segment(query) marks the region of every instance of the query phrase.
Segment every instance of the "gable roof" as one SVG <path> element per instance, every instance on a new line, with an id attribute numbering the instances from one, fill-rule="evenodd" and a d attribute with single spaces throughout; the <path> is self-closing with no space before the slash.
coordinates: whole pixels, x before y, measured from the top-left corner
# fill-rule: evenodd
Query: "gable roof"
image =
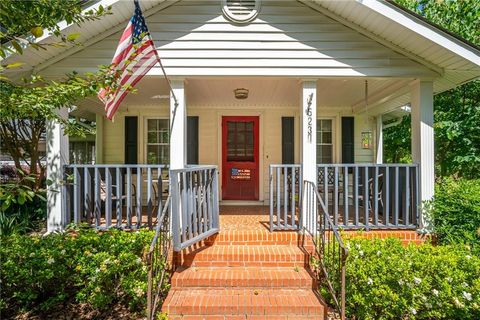
<path id="1" fill-rule="evenodd" d="M 373 0 L 343 1 L 297 0 L 305 5 L 322 13 L 327 16 L 399 53 L 441 75 L 441 77 L 435 80 L 434 91 L 438 93 L 480 77 L 480 51 L 478 47 L 436 26 L 417 15 L 390 2 Z M 119 0 L 103 0 L 94 4 L 89 9 L 100 5 L 107 6 L 111 5 L 113 14 L 97 21 L 90 22 L 81 26 L 71 25 L 61 21 L 60 25 L 65 33 L 80 32 L 81 36 L 79 41 L 83 46 L 74 46 L 59 48 L 50 48 L 46 51 L 39 51 L 28 48 L 20 59 L 26 62 L 26 71 L 40 71 L 57 62 L 123 29 L 132 12 L 132 3 L 127 4 Z M 179 1 L 180 0 L 151 0 L 140 1 L 146 17 L 151 15 Z M 50 41 L 51 37 L 47 35 L 37 40 L 44 43 Z M 211 0 L 216 1 L 220 4 L 220 0 Z"/>

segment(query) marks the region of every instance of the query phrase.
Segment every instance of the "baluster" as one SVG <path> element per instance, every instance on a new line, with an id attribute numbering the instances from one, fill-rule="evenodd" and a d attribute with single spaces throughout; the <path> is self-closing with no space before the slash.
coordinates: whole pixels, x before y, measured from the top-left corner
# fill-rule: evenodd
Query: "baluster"
<path id="1" fill-rule="evenodd" d="M 280 191 L 280 172 L 281 168 L 277 166 L 276 171 L 276 180 L 277 186 L 276 184 L 277 190 L 276 200 L 277 212 L 277 227 L 280 228 L 281 228 L 280 213 L 281 200 Z"/>
<path id="2" fill-rule="evenodd" d="M 358 227 L 359 225 L 359 196 L 358 192 L 359 192 L 358 188 L 359 168 L 357 165 L 355 165 L 354 170 L 354 178 L 353 176 L 354 182 L 354 197 L 355 215 L 355 226 Z"/>
<path id="3" fill-rule="evenodd" d="M 338 181 L 339 183 L 338 174 L 339 174 L 337 165 L 334 168 L 334 192 L 333 196 L 334 208 L 334 222 L 335 226 L 338 226 L 339 222 L 338 215 Z"/>
<path id="4" fill-rule="evenodd" d="M 116 186 L 117 191 L 116 196 L 116 202 L 117 206 L 116 207 L 116 211 L 117 227 L 121 227 L 122 223 L 122 216 L 123 202 L 122 198 L 123 188 L 123 180 L 121 174 L 121 172 L 119 167 L 117 167 L 116 170 L 116 180 L 117 188 Z"/>
<path id="5" fill-rule="evenodd" d="M 343 225 L 346 227 L 348 226 L 349 222 L 349 204 L 348 200 L 349 194 L 348 196 L 349 190 L 349 182 L 348 180 L 349 176 L 348 167 L 346 166 L 345 165 L 343 174 L 344 176 L 344 221 Z"/>
<path id="6" fill-rule="evenodd" d="M 390 194 L 391 190 L 390 185 L 390 167 L 386 165 L 385 170 L 385 180 L 384 184 L 385 192 L 385 201 L 383 211 L 384 211 L 385 219 L 385 224 L 387 227 L 390 223 Z"/>
<path id="7" fill-rule="evenodd" d="M 142 203 L 142 182 L 143 174 L 142 169 L 144 169 L 140 166 L 137 166 L 137 182 L 136 189 L 137 193 L 136 206 L 136 211 L 137 227 L 138 229 L 141 225 L 142 221 L 142 210 L 143 212 Z"/>
<path id="8" fill-rule="evenodd" d="M 74 223 L 78 225 L 81 221 L 81 178 L 78 167 L 76 165 L 74 168 Z"/>
<path id="9" fill-rule="evenodd" d="M 105 169 L 106 190 L 105 214 L 105 220 L 106 228 L 108 228 L 111 226 L 112 206 L 112 179 L 110 169 L 111 168 L 107 167 Z"/>
<path id="10" fill-rule="evenodd" d="M 95 226 L 98 228 L 100 226 L 101 214 L 101 178 L 99 170 L 98 166 L 97 168 L 96 166 L 94 170 L 95 190 L 95 206 L 94 210 L 95 218 Z"/>
<path id="11" fill-rule="evenodd" d="M 127 192 L 127 213 L 126 211 L 127 219 L 127 227 L 130 228 L 132 227 L 132 191 L 131 189 L 132 185 L 131 168 L 127 166 L 127 186 L 126 184 Z"/>
<path id="12" fill-rule="evenodd" d="M 363 201 L 365 220 L 365 225 L 366 231 L 369 231 L 369 182 L 369 178 L 368 169 L 369 169 L 366 165 L 364 168 L 364 184 L 363 182 L 364 190 L 364 197 Z"/>
<path id="13" fill-rule="evenodd" d="M 405 190 L 405 209 L 404 222 L 405 226 L 409 226 L 410 222 L 409 220 L 410 210 L 410 175 L 409 166 L 405 166 L 405 185 L 406 183 Z"/>
<path id="14" fill-rule="evenodd" d="M 291 175 L 291 197 L 290 201 L 291 211 L 290 209 L 291 217 L 291 224 L 292 228 L 296 228 L 296 223 L 295 202 L 296 186 L 295 188 L 296 175 L 296 171 L 294 166 L 292 165 L 290 169 Z"/>
<path id="15" fill-rule="evenodd" d="M 394 226 L 398 226 L 399 214 L 399 188 L 399 167 L 397 166 L 395 166 L 395 176 L 394 195 Z"/>
<path id="16" fill-rule="evenodd" d="M 89 169 L 90 168 L 86 167 L 84 169 L 84 208 L 85 212 L 84 214 L 89 224 L 91 223 L 92 216 L 91 205 L 91 200 L 92 202 L 91 195 L 91 179 Z"/>
<path id="17" fill-rule="evenodd" d="M 147 168 L 147 179 L 146 183 L 147 193 L 147 224 L 149 229 L 153 228 L 152 227 L 152 211 L 153 207 L 152 198 L 152 175 L 151 168 L 149 165 Z"/>

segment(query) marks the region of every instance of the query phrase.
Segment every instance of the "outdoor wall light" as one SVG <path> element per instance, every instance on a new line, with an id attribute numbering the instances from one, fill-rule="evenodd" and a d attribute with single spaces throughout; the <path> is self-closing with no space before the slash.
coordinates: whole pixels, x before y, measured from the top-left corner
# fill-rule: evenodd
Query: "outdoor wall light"
<path id="1" fill-rule="evenodd" d="M 238 88 L 234 90 L 235 98 L 238 99 L 246 99 L 248 98 L 249 90 L 244 88 Z"/>

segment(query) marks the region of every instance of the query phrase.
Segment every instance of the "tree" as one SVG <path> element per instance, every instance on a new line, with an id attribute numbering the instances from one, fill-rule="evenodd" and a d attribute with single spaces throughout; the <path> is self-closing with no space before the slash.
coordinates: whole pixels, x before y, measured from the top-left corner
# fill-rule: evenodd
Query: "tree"
<path id="1" fill-rule="evenodd" d="M 434 97 L 434 122 L 436 153 L 435 155 L 437 176 L 455 175 L 471 178 L 480 177 L 480 81 L 477 80 L 456 88 L 439 94 Z M 461 36 L 477 45 L 480 41 L 480 2 L 476 0 L 443 1 L 423 0 L 396 0 L 397 3 L 423 16 L 429 20 Z M 395 129 L 385 130 L 384 134 L 386 154 L 386 160 L 391 161 L 395 159 L 404 158 L 406 153 L 410 153 L 410 116 L 402 120 L 400 126 Z"/>
<path id="2" fill-rule="evenodd" d="M 84 128 L 76 125 L 75 121 L 69 121 L 58 116 L 58 109 L 64 107 L 71 107 L 77 100 L 96 94 L 100 88 L 108 86 L 114 88 L 118 74 L 112 73 L 107 65 L 100 68 L 98 72 L 87 74 L 81 76 L 72 72 L 62 81 L 44 81 L 40 75 L 33 75 L 19 83 L 8 80 L 6 71 L 22 66 L 14 60 L 15 54 L 22 55 L 24 46 L 30 46 L 37 50 L 44 50 L 49 46 L 59 46 L 74 43 L 79 34 L 63 34 L 58 25 L 59 21 L 64 20 L 68 23 L 79 24 L 98 19 L 110 13 L 110 8 L 105 8 L 101 6 L 94 10 L 82 11 L 84 6 L 88 5 L 91 1 L 38 0 L 30 1 L 3 0 L 1 4 L 0 17 L 0 56 L 4 58 L 10 56 L 7 63 L 0 63 L 0 132 L 0 137 L 3 145 L 12 157 L 18 170 L 22 170 L 21 163 L 27 161 L 30 172 L 35 178 L 34 188 L 39 188 L 44 177 L 44 170 L 41 165 L 38 149 L 38 142 L 41 136 L 45 134 L 45 123 L 49 120 L 54 120 L 62 123 L 67 133 L 81 135 L 85 134 Z M 34 40 L 41 37 L 46 30 L 56 37 L 53 41 L 39 43 Z"/>

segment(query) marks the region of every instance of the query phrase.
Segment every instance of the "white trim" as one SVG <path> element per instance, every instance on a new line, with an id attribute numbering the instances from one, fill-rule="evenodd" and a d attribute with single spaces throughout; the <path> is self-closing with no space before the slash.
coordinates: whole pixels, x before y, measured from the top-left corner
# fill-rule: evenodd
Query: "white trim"
<path id="1" fill-rule="evenodd" d="M 332 141 L 331 146 L 332 144 L 332 162 L 330 163 L 336 163 L 337 159 L 337 151 L 338 147 L 337 138 L 337 129 L 336 131 L 337 125 L 337 116 L 318 116 L 318 110 L 317 113 L 317 121 L 320 120 L 330 120 L 331 122 Z M 318 139 L 316 142 L 316 146 L 320 145 L 319 144 Z M 318 132 L 318 125 L 316 129 Z M 318 159 L 315 159 L 315 163 L 316 161 Z"/>
<path id="2" fill-rule="evenodd" d="M 143 142 L 142 140 L 143 148 L 143 163 L 148 164 L 148 153 L 147 149 L 148 145 L 148 120 L 165 120 L 167 121 L 167 125 L 170 125 L 169 118 L 165 116 L 143 116 Z M 169 146 L 171 144 L 169 143 L 165 144 L 158 144 L 161 145 L 165 145 Z"/>
<path id="3" fill-rule="evenodd" d="M 414 32 L 439 45 L 457 55 L 479 66 L 480 66 L 480 52 L 471 47 L 467 48 L 468 45 L 463 43 L 459 40 L 439 30 L 433 30 L 434 27 L 419 19 L 405 12 L 401 11 L 385 1 L 369 0 L 359 0 L 357 2 L 377 13 Z"/>
<path id="4" fill-rule="evenodd" d="M 333 19 L 358 32 L 364 35 L 386 47 L 395 51 L 414 61 L 419 63 L 436 73 L 440 76 L 443 76 L 444 72 L 442 68 L 406 50 L 391 42 L 387 41 L 383 38 L 376 35 L 357 24 L 351 22 L 337 14 L 332 12 L 329 10 L 316 3 L 313 3 L 312 0 L 296 0 L 320 12 L 328 17 Z"/>

